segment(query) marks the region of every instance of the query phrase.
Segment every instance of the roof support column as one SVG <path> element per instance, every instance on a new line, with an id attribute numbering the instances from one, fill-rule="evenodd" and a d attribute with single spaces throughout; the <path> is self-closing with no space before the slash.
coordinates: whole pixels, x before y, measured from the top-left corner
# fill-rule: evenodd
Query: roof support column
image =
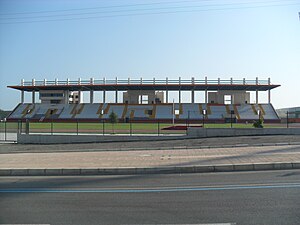
<path id="1" fill-rule="evenodd" d="M 34 105 L 35 101 L 35 92 L 33 89 L 32 94 L 32 102 Z M 32 86 L 35 86 L 35 79 L 32 79 Z"/>
<path id="2" fill-rule="evenodd" d="M 256 89 L 256 104 L 258 104 L 258 89 Z M 256 77 L 256 86 L 258 86 L 258 77 Z"/>
<path id="3" fill-rule="evenodd" d="M 205 92 L 205 104 L 207 104 L 208 96 L 208 92 L 207 88 L 206 86 Z M 205 85 L 207 86 L 208 81 L 207 83 L 207 77 L 205 77 Z"/>
<path id="4" fill-rule="evenodd" d="M 166 77 L 166 103 L 168 103 L 169 96 L 168 93 L 168 77 Z"/>
<path id="5" fill-rule="evenodd" d="M 116 89 L 115 94 L 115 103 L 118 103 L 118 91 Z"/>
<path id="6" fill-rule="evenodd" d="M 115 103 L 118 103 L 118 90 L 116 90 L 115 93 Z M 118 83 L 118 79 L 116 76 L 115 81 L 116 86 Z"/>
<path id="7" fill-rule="evenodd" d="M 181 90 L 179 90 L 179 103 L 181 103 Z"/>
<path id="8" fill-rule="evenodd" d="M 78 92 L 78 104 L 82 103 L 81 102 L 82 95 L 82 91 L 80 89 Z"/>
<path id="9" fill-rule="evenodd" d="M 180 85 L 179 90 L 179 103 L 181 103 L 181 77 L 179 77 L 179 87 Z"/>
<path id="10" fill-rule="evenodd" d="M 90 103 L 93 104 L 94 102 L 94 91 L 91 90 L 90 93 Z"/>
<path id="11" fill-rule="evenodd" d="M 32 91 L 32 104 L 35 104 L 35 91 Z"/>
<path id="12" fill-rule="evenodd" d="M 65 90 L 67 91 L 64 91 L 64 104 L 69 104 L 69 90 Z"/>
<path id="13" fill-rule="evenodd" d="M 194 100 L 195 94 L 194 90 L 192 90 L 191 95 L 192 99 L 192 103 L 195 103 L 195 98 Z"/>
<path id="14" fill-rule="evenodd" d="M 92 104 L 94 101 L 94 91 L 92 90 L 90 90 L 90 103 Z M 94 78 L 90 78 L 90 85 L 93 85 L 94 83 Z"/>
<path id="15" fill-rule="evenodd" d="M 106 103 L 106 92 L 107 91 L 103 90 L 103 101 L 102 99 L 103 103 Z"/>
<path id="16" fill-rule="evenodd" d="M 271 91 L 269 88 L 268 93 L 268 103 L 271 104 Z M 268 78 L 268 85 L 272 84 L 271 83 L 270 78 Z"/>
<path id="17" fill-rule="evenodd" d="M 193 87 L 193 91 L 192 89 L 191 94 L 192 103 L 196 102 L 195 101 L 195 92 Z M 192 85 L 194 86 L 194 77 L 192 77 Z"/>
<path id="18" fill-rule="evenodd" d="M 23 105 L 24 101 L 24 91 L 22 89 L 21 94 L 21 102 Z"/>
<path id="19" fill-rule="evenodd" d="M 106 92 L 107 91 L 103 90 L 103 101 L 102 99 L 103 103 L 106 103 Z M 106 82 L 106 80 L 104 77 L 103 79 L 103 83 L 105 86 Z"/>

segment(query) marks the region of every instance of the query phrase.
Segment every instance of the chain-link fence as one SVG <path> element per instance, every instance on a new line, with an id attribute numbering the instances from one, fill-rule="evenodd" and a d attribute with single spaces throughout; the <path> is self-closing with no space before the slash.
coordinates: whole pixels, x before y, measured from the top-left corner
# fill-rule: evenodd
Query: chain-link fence
<path id="1" fill-rule="evenodd" d="M 51 135 L 60 134 L 85 135 L 93 134 L 94 135 L 126 135 L 130 136 L 135 135 L 151 135 L 155 136 L 166 135 L 182 135 L 186 134 L 186 124 L 182 125 L 167 123 L 158 122 L 150 123 L 133 122 L 121 123 L 111 123 L 106 121 L 92 122 L 85 122 L 81 121 L 71 122 L 59 122 L 55 121 L 41 122 L 27 120 L 24 122 L 10 122 L 2 121 L 0 127 L 0 141 L 16 141 L 17 133 L 28 134 L 53 134 Z"/>
<path id="2" fill-rule="evenodd" d="M 211 128 L 253 128 L 253 124 L 232 124 L 228 123 L 216 124 L 208 124 L 200 120 L 199 123 L 191 123 L 188 120 L 184 123 L 176 123 L 154 122 L 150 123 L 136 122 L 131 121 L 119 123 L 113 123 L 103 120 L 95 122 L 84 122 L 79 120 L 75 122 L 60 122 L 56 121 L 40 122 L 27 120 L 22 122 L 9 122 L 2 120 L 0 123 L 0 141 L 17 141 L 17 133 L 28 134 L 49 134 L 53 135 L 60 134 L 85 135 L 126 135 L 130 136 L 135 135 L 147 135 L 151 136 L 174 135 L 185 135 L 189 126 Z M 280 128 L 287 127 L 285 123 L 279 124 L 264 124 L 264 127 L 268 128 Z M 288 127 L 299 127 L 299 123 L 297 124 L 290 124 Z"/>
<path id="3" fill-rule="evenodd" d="M 22 128 L 18 126 L 22 126 L 22 123 L 14 122 L 6 122 L 5 120 L 1 120 L 0 125 L 0 141 L 16 141 L 17 139 L 17 133 L 19 130 L 20 132 Z"/>

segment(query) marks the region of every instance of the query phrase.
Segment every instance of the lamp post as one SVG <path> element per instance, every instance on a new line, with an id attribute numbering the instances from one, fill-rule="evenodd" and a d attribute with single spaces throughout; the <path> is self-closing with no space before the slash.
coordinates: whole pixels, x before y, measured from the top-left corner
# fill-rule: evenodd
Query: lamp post
<path id="1" fill-rule="evenodd" d="M 203 116 L 202 121 L 202 126 L 204 129 L 204 124 L 205 120 L 203 119 L 205 119 L 206 111 L 204 108 L 202 111 Z"/>
<path id="2" fill-rule="evenodd" d="M 188 128 L 190 125 L 190 111 L 188 111 Z"/>
<path id="3" fill-rule="evenodd" d="M 286 115 L 287 115 L 286 120 L 287 128 L 289 128 L 289 112 L 287 110 Z"/>
<path id="4" fill-rule="evenodd" d="M 172 107 L 173 105 L 172 114 L 172 122 L 174 128 L 175 113 L 175 110 L 174 97 L 173 99 L 173 103 Z"/>
<path id="5" fill-rule="evenodd" d="M 3 119 L 4 125 L 4 131 L 5 137 L 4 139 L 6 142 L 7 138 L 7 127 L 6 118 Z M 1 122 L 2 122 L 2 121 L 1 120 Z"/>

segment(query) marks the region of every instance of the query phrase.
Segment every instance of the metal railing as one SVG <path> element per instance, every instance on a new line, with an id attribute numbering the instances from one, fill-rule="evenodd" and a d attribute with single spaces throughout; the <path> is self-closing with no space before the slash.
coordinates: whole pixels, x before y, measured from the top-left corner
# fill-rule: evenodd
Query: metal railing
<path id="1" fill-rule="evenodd" d="M 179 79 L 175 79 L 169 80 L 168 78 L 164 79 L 134 79 L 117 79 L 119 78 L 113 79 L 98 79 L 90 78 L 92 79 L 84 80 L 79 79 L 77 80 L 57 80 L 59 79 L 53 80 L 38 80 L 26 81 L 22 80 L 19 86 L 44 86 L 67 85 L 125 85 L 123 84 L 132 85 L 141 85 L 145 84 L 152 85 L 160 84 L 189 85 L 271 85 L 270 79 L 266 80 L 249 80 L 243 79 L 239 80 L 235 79 L 208 79 L 200 80 L 192 78 L 193 79 L 184 79 L 186 80 Z"/>

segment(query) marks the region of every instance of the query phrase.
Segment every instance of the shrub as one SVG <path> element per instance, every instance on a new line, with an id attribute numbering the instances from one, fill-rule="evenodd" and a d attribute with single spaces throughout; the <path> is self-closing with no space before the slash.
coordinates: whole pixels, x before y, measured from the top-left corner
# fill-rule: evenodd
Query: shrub
<path id="1" fill-rule="evenodd" d="M 113 135 L 115 133 L 114 126 L 114 124 L 118 122 L 118 118 L 117 114 L 112 111 L 109 116 L 109 121 L 112 125 L 113 129 Z"/>
<path id="2" fill-rule="evenodd" d="M 263 120 L 261 119 L 258 120 L 253 122 L 253 127 L 256 128 L 263 128 Z"/>

